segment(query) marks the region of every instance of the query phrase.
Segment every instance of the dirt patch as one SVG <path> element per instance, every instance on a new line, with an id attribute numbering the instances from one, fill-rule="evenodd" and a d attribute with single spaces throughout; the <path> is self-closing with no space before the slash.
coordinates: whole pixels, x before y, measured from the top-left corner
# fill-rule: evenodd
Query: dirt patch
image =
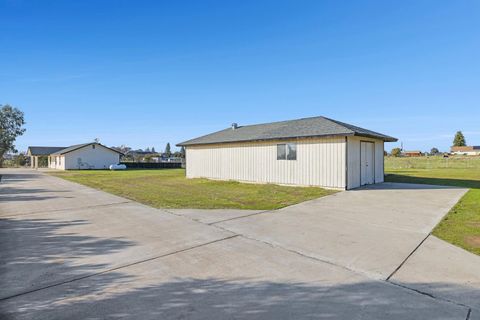
<path id="1" fill-rule="evenodd" d="M 468 236 L 466 237 L 465 238 L 465 243 L 470 246 L 474 248 L 480 248 L 480 236 Z"/>

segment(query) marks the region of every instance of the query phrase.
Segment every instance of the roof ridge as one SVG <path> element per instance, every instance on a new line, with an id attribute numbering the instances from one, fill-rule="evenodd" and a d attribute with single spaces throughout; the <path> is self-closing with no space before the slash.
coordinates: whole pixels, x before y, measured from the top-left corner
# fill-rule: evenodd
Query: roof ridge
<path id="1" fill-rule="evenodd" d="M 290 120 L 286 120 L 267 123 L 263 123 L 240 126 L 237 129 L 227 128 L 176 144 L 177 146 L 199 144 L 204 144 L 247 141 L 282 139 L 290 138 L 313 137 L 343 135 L 352 135 L 370 137 L 381 139 L 385 141 L 398 141 L 395 138 L 367 129 L 322 116 L 317 116 L 313 117 L 307 117 Z"/>
<path id="2" fill-rule="evenodd" d="M 353 130 L 348 126 L 358 127 L 356 128 L 364 129 L 353 125 L 350 125 L 346 123 L 336 120 L 326 117 L 322 116 L 322 118 L 326 120 L 334 123 L 341 126 L 345 129 L 351 132 L 351 133 L 355 133 L 355 130 Z M 367 130 L 369 129 L 365 129 L 363 130 Z"/>
<path id="3" fill-rule="evenodd" d="M 272 124 L 276 124 L 284 122 L 288 122 L 304 120 L 311 119 L 319 118 L 323 118 L 328 120 L 332 120 L 322 116 L 313 116 L 309 117 L 306 117 L 288 120 L 282 120 L 270 122 L 259 123 L 255 124 L 239 125 L 238 128 L 246 127 L 259 126 Z M 229 129 L 229 127 L 226 128 L 219 131 L 222 131 L 226 129 Z"/>

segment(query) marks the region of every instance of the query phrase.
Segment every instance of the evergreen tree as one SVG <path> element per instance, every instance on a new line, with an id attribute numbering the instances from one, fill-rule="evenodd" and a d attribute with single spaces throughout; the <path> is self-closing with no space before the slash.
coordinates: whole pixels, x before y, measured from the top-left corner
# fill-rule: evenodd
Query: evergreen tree
<path id="1" fill-rule="evenodd" d="M 170 157 L 171 155 L 171 150 L 170 143 L 167 143 L 165 150 L 165 155 L 166 157 Z"/>
<path id="2" fill-rule="evenodd" d="M 152 153 L 155 153 L 156 152 L 154 147 L 152 147 L 151 150 Z"/>
<path id="3" fill-rule="evenodd" d="M 185 158 L 186 153 L 185 150 L 184 146 L 181 146 L 180 152 L 181 158 Z"/>
<path id="4" fill-rule="evenodd" d="M 454 138 L 453 142 L 453 146 L 466 146 L 466 141 L 464 136 L 462 132 L 461 131 L 457 131 Z"/>

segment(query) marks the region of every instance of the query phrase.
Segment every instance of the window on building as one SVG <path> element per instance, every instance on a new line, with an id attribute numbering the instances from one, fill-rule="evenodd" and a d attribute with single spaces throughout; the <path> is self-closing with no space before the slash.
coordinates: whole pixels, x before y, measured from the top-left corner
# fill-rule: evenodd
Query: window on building
<path id="1" fill-rule="evenodd" d="M 284 144 L 278 144 L 277 147 L 277 160 L 286 160 L 286 145 Z"/>
<path id="2" fill-rule="evenodd" d="M 287 144 L 287 160 L 296 160 L 297 156 L 296 148 L 296 144 Z"/>
<path id="3" fill-rule="evenodd" d="M 296 144 L 278 144 L 277 147 L 277 160 L 297 160 Z"/>

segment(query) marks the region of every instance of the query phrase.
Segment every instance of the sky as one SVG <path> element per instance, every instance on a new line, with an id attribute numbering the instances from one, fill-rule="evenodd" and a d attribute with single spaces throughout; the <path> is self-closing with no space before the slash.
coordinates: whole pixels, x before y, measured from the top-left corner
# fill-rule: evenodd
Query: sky
<path id="1" fill-rule="evenodd" d="M 155 147 L 156 151 L 164 149 L 167 142 L 173 144 L 228 127 L 234 122 L 243 125 L 294 119 L 321 115 L 397 137 L 400 142 L 386 144 L 387 151 L 403 142 L 404 150 L 429 150 L 434 147 L 447 151 L 457 130 L 463 130 L 468 144 L 480 145 L 480 0 L 350 1 L 297 0 L 187 1 L 104 1 L 0 0 L 0 104 L 13 104 L 25 113 L 26 133 L 17 139 L 17 149 L 26 150 L 29 145 L 63 146 L 92 141 L 97 138 L 107 146 L 127 145 L 135 148 Z"/>

